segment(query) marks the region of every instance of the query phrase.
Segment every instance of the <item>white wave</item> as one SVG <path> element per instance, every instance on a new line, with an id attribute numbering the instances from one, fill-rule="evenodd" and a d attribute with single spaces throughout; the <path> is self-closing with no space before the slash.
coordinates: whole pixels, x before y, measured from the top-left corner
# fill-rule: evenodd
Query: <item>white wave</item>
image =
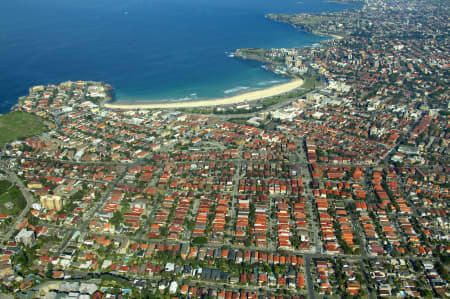
<path id="1" fill-rule="evenodd" d="M 256 84 L 259 86 L 264 86 L 280 83 L 284 81 L 279 80 L 272 80 L 270 81 L 263 81 Z"/>
<path id="2" fill-rule="evenodd" d="M 243 86 L 239 86 L 237 87 L 225 90 L 224 93 L 227 94 L 234 93 L 246 90 L 247 90 L 251 87 Z"/>
<path id="3" fill-rule="evenodd" d="M 174 102 L 182 102 L 189 101 L 198 100 L 198 94 L 196 93 L 192 93 L 188 95 L 190 96 L 186 96 L 178 98 L 171 98 L 165 101 Z"/>
<path id="4" fill-rule="evenodd" d="M 192 97 L 183 97 L 181 98 L 171 99 L 168 101 L 173 102 L 182 102 L 194 100 L 193 99 Z"/>

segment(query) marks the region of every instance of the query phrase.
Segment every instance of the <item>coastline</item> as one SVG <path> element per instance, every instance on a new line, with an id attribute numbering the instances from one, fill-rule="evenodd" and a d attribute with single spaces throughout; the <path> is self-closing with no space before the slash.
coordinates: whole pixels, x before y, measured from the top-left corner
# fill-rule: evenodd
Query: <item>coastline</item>
<path id="1" fill-rule="evenodd" d="M 164 109 L 187 108 L 209 107 L 216 106 L 221 106 L 237 104 L 247 102 L 255 101 L 279 95 L 286 93 L 301 87 L 303 85 L 304 81 L 298 78 L 286 83 L 277 85 L 264 89 L 249 92 L 229 97 L 194 101 L 174 102 L 146 103 L 132 103 L 128 104 L 112 103 L 105 103 L 103 107 L 114 109 Z"/>

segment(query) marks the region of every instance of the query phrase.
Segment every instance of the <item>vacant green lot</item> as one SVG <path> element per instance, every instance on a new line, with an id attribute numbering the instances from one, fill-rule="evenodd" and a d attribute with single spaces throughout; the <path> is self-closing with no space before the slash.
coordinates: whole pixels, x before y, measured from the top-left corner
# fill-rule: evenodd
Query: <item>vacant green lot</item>
<path id="1" fill-rule="evenodd" d="M 42 133 L 46 130 L 46 127 L 43 119 L 39 117 L 28 113 L 15 111 L 4 115 L 0 115 L 0 147 L 2 147 L 7 143 Z"/>
<path id="2" fill-rule="evenodd" d="M 12 184 L 7 181 L 0 181 L 0 213 L 3 214 L 16 215 L 20 213 L 26 206 L 26 201 L 19 189 L 15 186 L 11 186 Z M 4 204 L 12 203 L 12 207 L 8 208 Z"/>

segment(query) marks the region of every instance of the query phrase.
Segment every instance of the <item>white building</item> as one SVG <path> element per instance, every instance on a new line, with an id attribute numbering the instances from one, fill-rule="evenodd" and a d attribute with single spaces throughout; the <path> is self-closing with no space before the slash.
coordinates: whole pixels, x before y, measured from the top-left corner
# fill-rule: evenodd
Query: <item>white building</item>
<path id="1" fill-rule="evenodd" d="M 169 290 L 170 294 L 175 294 L 177 291 L 178 287 L 178 283 L 176 281 L 172 281 L 170 284 Z"/>
<path id="2" fill-rule="evenodd" d="M 18 243 L 22 243 L 27 246 L 31 247 L 33 244 L 35 240 L 35 236 L 34 231 L 29 231 L 24 228 L 16 235 L 15 240 Z"/>

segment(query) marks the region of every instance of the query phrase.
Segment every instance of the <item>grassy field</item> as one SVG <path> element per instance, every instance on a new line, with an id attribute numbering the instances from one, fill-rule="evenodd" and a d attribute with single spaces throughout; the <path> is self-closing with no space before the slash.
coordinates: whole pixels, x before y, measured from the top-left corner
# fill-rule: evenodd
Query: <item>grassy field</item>
<path id="1" fill-rule="evenodd" d="M 302 86 L 303 88 L 308 89 L 316 88 L 318 86 L 322 86 L 323 84 L 318 77 L 312 76 L 305 76 L 304 79 L 304 83 Z"/>
<path id="2" fill-rule="evenodd" d="M 0 115 L 0 147 L 2 147 L 7 143 L 42 133 L 47 130 L 43 119 L 39 117 L 28 113 L 15 111 L 4 115 Z"/>
<path id="3" fill-rule="evenodd" d="M 249 120 L 249 118 L 247 117 L 245 118 L 232 118 L 227 121 L 232 122 L 237 124 L 244 125 L 245 125 L 247 120 Z"/>
<path id="4" fill-rule="evenodd" d="M 4 214 L 3 213 L 11 215 L 17 215 L 25 208 L 26 204 L 25 199 L 19 189 L 15 186 L 11 187 L 11 183 L 7 181 L 0 181 L 0 213 Z M 13 204 L 13 207 L 9 209 L 5 206 L 8 202 Z"/>
<path id="5" fill-rule="evenodd" d="M 277 96 L 276 96 L 259 101 L 259 103 L 263 105 L 264 107 L 268 107 L 279 103 L 286 100 L 292 99 L 299 98 L 306 94 L 310 90 L 297 90 L 292 92 L 291 92 Z"/>
<path id="6" fill-rule="evenodd" d="M 11 183 L 9 181 L 3 180 L 1 181 L 0 182 L 0 195 L 8 191 L 8 190 L 11 186 Z"/>
<path id="7" fill-rule="evenodd" d="M 236 52 L 236 57 L 240 57 L 242 58 L 260 61 L 265 61 L 268 59 L 265 57 L 268 52 L 268 50 L 261 48 L 244 48 L 242 49 L 238 49 Z"/>

